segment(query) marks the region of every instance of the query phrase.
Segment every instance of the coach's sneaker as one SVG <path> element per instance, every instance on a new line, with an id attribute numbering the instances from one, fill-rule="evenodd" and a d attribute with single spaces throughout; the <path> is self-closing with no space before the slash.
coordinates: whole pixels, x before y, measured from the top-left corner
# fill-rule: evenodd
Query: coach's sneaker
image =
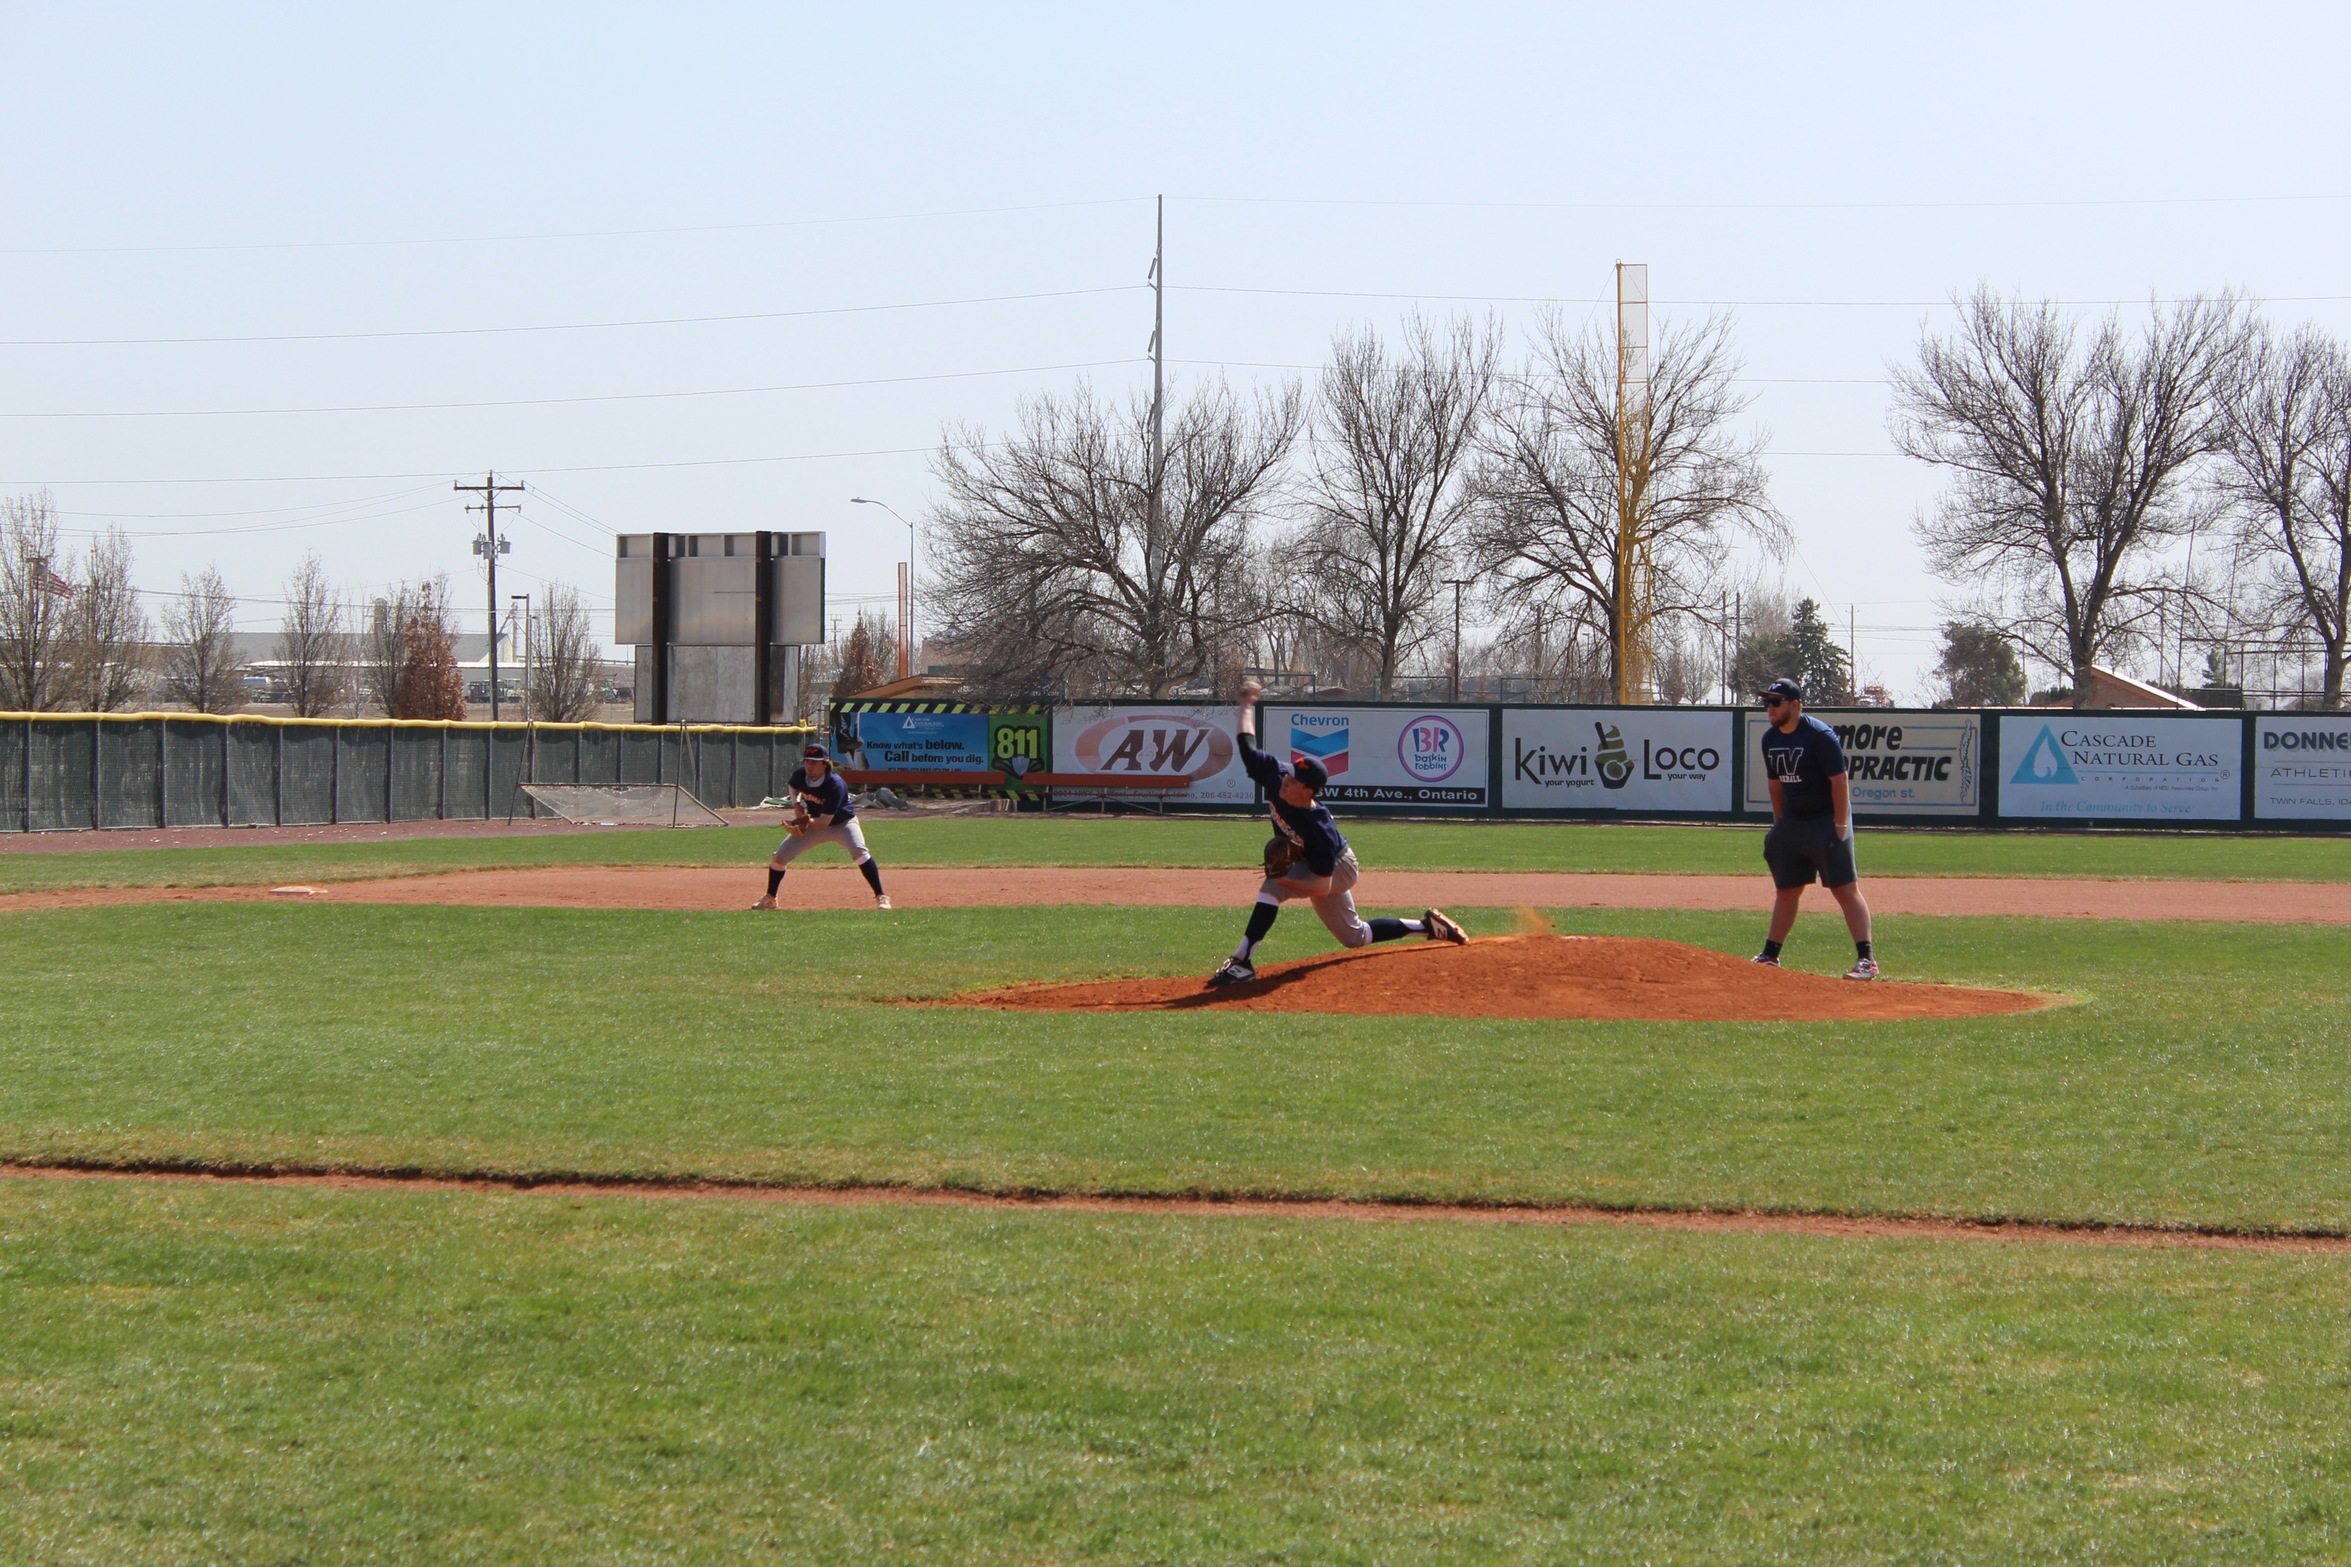
<path id="1" fill-rule="evenodd" d="M 1254 967 L 1248 960 L 1236 957 L 1227 960 L 1206 982 L 1210 987 L 1220 987 L 1251 982 L 1257 977 Z"/>
<path id="2" fill-rule="evenodd" d="M 1762 954 L 1758 954 L 1749 960 L 1755 965 L 1778 968 L 1784 967 L 1777 957 Z"/>
<path id="3" fill-rule="evenodd" d="M 889 911 L 893 909 L 893 905 L 887 894 L 877 895 L 875 908 L 880 911 Z"/>
<path id="4" fill-rule="evenodd" d="M 1426 936 L 1432 940 L 1442 940 L 1457 944 L 1466 944 L 1466 934 L 1456 921 L 1439 909 L 1427 909 L 1422 916 Z"/>
<path id="5" fill-rule="evenodd" d="M 771 895 L 762 895 L 750 908 L 755 911 L 772 911 L 778 907 L 775 897 Z"/>
<path id="6" fill-rule="evenodd" d="M 1847 980 L 1862 981 L 1876 980 L 1879 976 L 1879 967 L 1873 958 L 1860 958 L 1842 977 Z"/>

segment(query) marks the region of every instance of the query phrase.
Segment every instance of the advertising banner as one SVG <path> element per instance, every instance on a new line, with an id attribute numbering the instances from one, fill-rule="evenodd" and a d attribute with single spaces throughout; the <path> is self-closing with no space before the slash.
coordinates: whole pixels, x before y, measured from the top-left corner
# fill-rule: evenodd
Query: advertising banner
<path id="1" fill-rule="evenodd" d="M 1852 805 L 1856 814 L 1976 817 L 1982 813 L 1981 763 L 1982 716 L 1975 712 L 1895 711 L 1879 709 L 1865 712 L 1819 710 L 1812 713 L 1835 732 L 1847 756 Z M 1769 791 L 1761 760 L 1761 742 L 1770 720 L 1758 710 L 1742 714 L 1746 755 L 1742 810 L 1769 815 Z"/>
<path id="2" fill-rule="evenodd" d="M 2351 820 L 2351 714 L 2264 714 L 2255 719 L 2254 812 L 2256 819 Z"/>
<path id="3" fill-rule="evenodd" d="M 1048 716 L 1041 711 L 992 711 L 981 709 L 843 709 L 833 714 L 833 744 L 844 766 L 855 771 L 1002 772 L 1016 779 L 1031 768 L 1042 768 L 1048 749 Z"/>
<path id="4" fill-rule="evenodd" d="M 1729 712 L 1646 708 L 1504 709 L 1502 745 L 1502 805 L 1507 810 L 1599 810 L 1633 812 L 1729 812 L 1732 808 L 1732 724 Z"/>
<path id="5" fill-rule="evenodd" d="M 1489 803 L 1490 710 L 1483 708 L 1412 709 L 1408 707 L 1266 704 L 1260 708 L 1261 745 L 1288 762 L 1309 755 L 1323 764 L 1331 778 L 1320 797 L 1327 803 L 1485 810 Z"/>
<path id="6" fill-rule="evenodd" d="M 2053 715 L 2001 715 L 1998 811 L 2003 818 L 2123 818 L 2225 821 L 2241 818 L 2240 721 L 2234 718 L 2156 717 L 2135 711 L 2064 711 Z"/>
<path id="7" fill-rule="evenodd" d="M 1109 776 L 1124 782 L 1163 784 L 1198 803 L 1249 804 L 1255 800 L 1254 786 L 1240 767 L 1234 738 L 1236 714 L 1232 705 L 1169 704 L 1067 706 L 1053 710 L 1052 735 L 1053 772 Z M 1056 796 L 1089 798 L 1083 786 L 1056 786 Z"/>

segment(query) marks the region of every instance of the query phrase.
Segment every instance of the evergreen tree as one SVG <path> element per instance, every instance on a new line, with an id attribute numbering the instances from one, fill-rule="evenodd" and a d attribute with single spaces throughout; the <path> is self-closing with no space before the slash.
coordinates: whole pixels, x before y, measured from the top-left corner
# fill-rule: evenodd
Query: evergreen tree
<path id="1" fill-rule="evenodd" d="M 1955 707 L 2015 706 L 2023 703 L 2027 689 L 2026 673 L 2012 644 L 1998 630 L 1982 622 L 1954 621 L 1942 626 L 1944 642 L 1936 674 L 1945 686 L 1944 705 Z"/>
<path id="2" fill-rule="evenodd" d="M 1834 706 L 1850 704 L 1854 697 L 1848 653 L 1834 641 L 1814 599 L 1800 599 L 1793 611 L 1787 651 L 1794 668 L 1782 671 L 1802 685 L 1808 705 Z"/>

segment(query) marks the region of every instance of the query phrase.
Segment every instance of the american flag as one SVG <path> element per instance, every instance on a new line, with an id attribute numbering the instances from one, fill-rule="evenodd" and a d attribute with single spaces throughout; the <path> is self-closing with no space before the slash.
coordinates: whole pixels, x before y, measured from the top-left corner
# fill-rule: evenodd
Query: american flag
<path id="1" fill-rule="evenodd" d="M 74 596 L 76 590 L 73 584 L 60 576 L 51 568 L 44 564 L 40 567 L 40 586 L 47 592 L 54 595 L 70 598 Z"/>

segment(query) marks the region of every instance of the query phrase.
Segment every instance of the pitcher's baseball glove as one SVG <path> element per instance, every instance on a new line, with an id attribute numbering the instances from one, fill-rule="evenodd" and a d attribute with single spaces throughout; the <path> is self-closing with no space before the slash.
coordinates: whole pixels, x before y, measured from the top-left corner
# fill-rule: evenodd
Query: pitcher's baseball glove
<path id="1" fill-rule="evenodd" d="M 1265 845 L 1262 857 L 1264 873 L 1268 878 L 1280 878 L 1287 874 L 1295 862 L 1295 846 L 1285 837 L 1275 834 Z"/>
<path id="2" fill-rule="evenodd" d="M 811 825 L 811 817 L 805 809 L 796 807 L 785 819 L 784 826 L 788 836 L 798 836 L 808 831 Z"/>

